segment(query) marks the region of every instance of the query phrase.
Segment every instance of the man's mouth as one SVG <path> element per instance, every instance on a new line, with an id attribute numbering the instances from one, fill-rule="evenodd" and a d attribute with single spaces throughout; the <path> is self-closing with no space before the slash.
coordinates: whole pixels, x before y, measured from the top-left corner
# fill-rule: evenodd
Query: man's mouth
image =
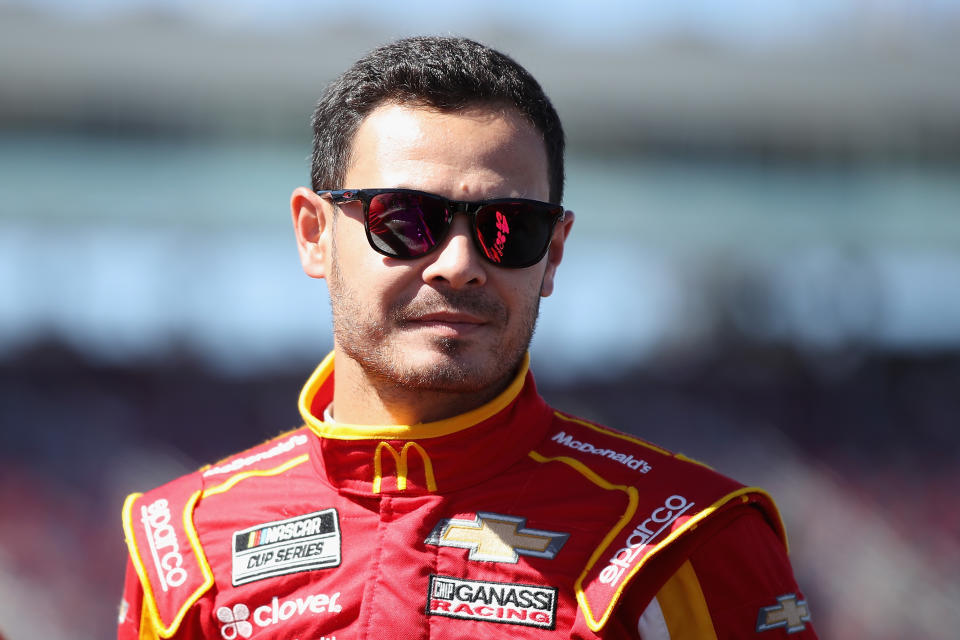
<path id="1" fill-rule="evenodd" d="M 422 322 L 431 323 L 429 322 L 456 324 L 474 324 L 479 325 L 488 323 L 485 319 L 479 316 L 465 312 L 449 311 L 438 311 L 420 315 L 411 320 L 415 322 Z"/>
<path id="2" fill-rule="evenodd" d="M 480 316 L 465 312 L 449 311 L 436 311 L 424 314 L 420 314 L 407 320 L 407 324 L 412 328 L 420 328 L 427 329 L 450 335 L 460 335 L 478 330 L 488 324 L 487 320 Z"/>

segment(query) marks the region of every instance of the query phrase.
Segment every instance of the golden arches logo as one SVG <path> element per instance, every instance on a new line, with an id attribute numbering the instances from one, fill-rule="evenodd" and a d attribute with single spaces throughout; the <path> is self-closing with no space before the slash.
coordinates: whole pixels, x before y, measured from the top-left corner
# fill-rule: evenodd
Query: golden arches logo
<path id="1" fill-rule="evenodd" d="M 382 482 L 382 457 L 384 449 L 393 457 L 396 468 L 396 483 L 398 491 L 405 491 L 407 486 L 408 466 L 408 452 L 411 448 L 417 451 L 423 463 L 426 483 L 428 491 L 436 491 L 437 487 L 431 461 L 429 456 L 422 446 L 415 442 L 406 442 L 399 453 L 388 442 L 379 442 L 374 454 L 374 477 L 372 489 L 373 493 L 380 493 Z"/>

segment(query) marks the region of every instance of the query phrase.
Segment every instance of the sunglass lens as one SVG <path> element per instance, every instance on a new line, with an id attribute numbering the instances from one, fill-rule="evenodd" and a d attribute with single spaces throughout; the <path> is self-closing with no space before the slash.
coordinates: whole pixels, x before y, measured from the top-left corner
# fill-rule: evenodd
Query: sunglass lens
<path id="1" fill-rule="evenodd" d="M 449 229 L 450 217 L 442 200 L 424 195 L 399 192 L 377 194 L 371 198 L 367 215 L 370 240 L 374 247 L 383 254 L 399 258 L 415 258 L 426 254 L 438 245 L 444 238 Z"/>
<path id="2" fill-rule="evenodd" d="M 491 262 L 506 267 L 522 267 L 531 266 L 541 259 L 548 245 L 554 216 L 550 211 L 525 203 L 502 203 L 481 208 L 476 217 L 477 235 L 482 251 Z"/>

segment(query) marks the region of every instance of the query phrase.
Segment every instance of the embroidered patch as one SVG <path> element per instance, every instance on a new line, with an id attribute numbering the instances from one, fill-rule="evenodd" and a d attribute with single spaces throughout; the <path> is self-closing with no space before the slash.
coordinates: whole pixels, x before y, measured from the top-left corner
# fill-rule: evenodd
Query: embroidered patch
<path id="1" fill-rule="evenodd" d="M 469 560 L 488 562 L 517 563 L 519 555 L 553 559 L 570 536 L 566 533 L 525 528 L 526 518 L 479 511 L 473 520 L 455 519 L 442 519 L 434 528 L 424 543 L 433 545 L 469 549 Z"/>
<path id="2" fill-rule="evenodd" d="M 663 506 L 652 511 L 650 515 L 634 528 L 626 539 L 626 545 L 618 549 L 608 560 L 608 565 L 599 573 L 599 583 L 615 588 L 627 570 L 631 568 L 636 560 L 646 549 L 654 544 L 662 534 L 670 532 L 675 521 L 693 508 L 694 504 L 682 495 L 672 495 L 665 499 Z"/>
<path id="3" fill-rule="evenodd" d="M 342 611 L 342 606 L 337 601 L 340 596 L 340 591 L 329 595 L 322 593 L 311 594 L 281 601 L 277 596 L 272 597 L 269 604 L 265 604 L 251 608 L 246 603 L 236 603 L 232 607 L 222 606 L 217 609 L 216 616 L 220 624 L 220 635 L 225 640 L 238 640 L 238 638 L 249 638 L 257 634 L 257 628 L 265 628 L 285 623 L 289 620 L 306 616 L 315 617 L 314 621 L 309 623 L 314 630 L 323 622 L 317 616 L 327 617 Z M 315 640 L 336 640 L 323 636 L 311 636 Z"/>
<path id="4" fill-rule="evenodd" d="M 141 506 L 141 520 L 160 586 L 165 594 L 169 589 L 182 586 L 190 576 L 184 566 L 184 558 L 180 550 L 182 544 L 177 535 L 177 530 L 170 524 L 173 517 L 167 499 L 159 499 L 147 506 Z"/>
<path id="5" fill-rule="evenodd" d="M 216 613 L 218 620 L 224 624 L 220 627 L 221 636 L 227 640 L 233 640 L 238 637 L 246 638 L 250 638 L 253 632 L 253 628 L 251 624 L 248 620 L 249 616 L 249 609 L 244 604 L 236 604 L 232 609 L 225 607 L 220 607 Z"/>
<path id="6" fill-rule="evenodd" d="M 761 608 L 758 617 L 756 629 L 758 633 L 764 631 L 784 627 L 788 635 L 805 629 L 805 623 L 810 621 L 809 609 L 805 600 L 797 600 L 796 594 L 788 594 L 777 597 L 778 604 Z"/>
<path id="7" fill-rule="evenodd" d="M 572 449 L 591 454 L 607 458 L 624 465 L 631 469 L 640 473 L 645 474 L 651 471 L 652 467 L 649 463 L 642 459 L 636 459 L 631 455 L 624 454 L 613 449 L 599 448 L 588 442 L 575 440 L 572 435 L 567 434 L 562 430 L 551 438 L 552 442 L 557 442 Z"/>
<path id="8" fill-rule="evenodd" d="M 426 614 L 433 615 L 536 627 L 551 630 L 555 628 L 558 589 L 532 585 L 472 580 L 431 574 L 428 588 Z"/>
<path id="9" fill-rule="evenodd" d="M 232 565 L 232 585 L 237 586 L 270 577 L 339 566 L 341 562 L 341 537 L 336 509 L 332 508 L 284 520 L 260 524 L 233 534 Z"/>
<path id="10" fill-rule="evenodd" d="M 264 460 L 268 460 L 277 456 L 287 453 L 296 447 L 304 445 L 308 442 L 308 438 L 302 434 L 296 434 L 286 439 L 279 442 L 267 450 L 248 456 L 234 459 L 222 465 L 216 466 L 208 469 L 203 472 L 203 477 L 209 477 L 222 474 L 235 472 L 243 468 Z"/>

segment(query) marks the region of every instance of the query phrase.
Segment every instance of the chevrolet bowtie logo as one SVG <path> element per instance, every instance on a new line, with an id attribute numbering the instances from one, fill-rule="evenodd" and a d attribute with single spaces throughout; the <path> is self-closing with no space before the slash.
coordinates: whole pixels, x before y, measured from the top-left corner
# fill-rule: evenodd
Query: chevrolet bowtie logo
<path id="1" fill-rule="evenodd" d="M 488 512 L 478 512 L 473 520 L 455 519 L 444 519 L 439 522 L 425 541 L 426 544 L 448 547 L 469 549 L 468 559 L 476 561 L 511 563 L 518 563 L 518 554 L 529 556 L 552 559 L 568 539 L 570 534 L 525 528 L 526 518 L 517 517 Z"/>
<path id="2" fill-rule="evenodd" d="M 782 627 L 790 634 L 803 630 L 806 622 L 810 621 L 809 609 L 805 600 L 797 600 L 796 594 L 787 594 L 777 598 L 779 604 L 761 608 L 759 614 L 756 631 L 759 632 Z"/>

